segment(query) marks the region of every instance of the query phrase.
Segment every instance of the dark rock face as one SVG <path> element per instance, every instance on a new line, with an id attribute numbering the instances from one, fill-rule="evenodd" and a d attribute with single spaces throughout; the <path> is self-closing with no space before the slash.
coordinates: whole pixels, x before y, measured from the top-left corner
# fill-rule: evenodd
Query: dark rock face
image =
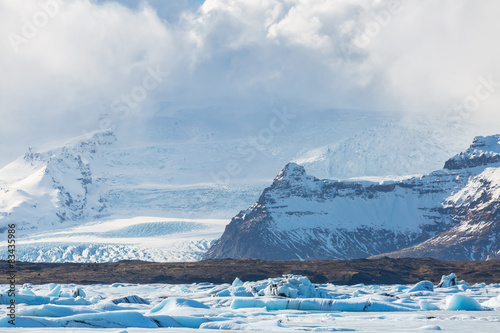
<path id="1" fill-rule="evenodd" d="M 395 258 L 408 257 L 431 257 L 442 260 L 487 260 L 500 259 L 500 201 L 498 195 L 500 180 L 500 168 L 495 168 L 471 179 L 465 188 L 457 194 L 461 195 L 456 199 L 447 201 L 444 205 L 451 205 L 450 213 L 457 222 L 455 226 L 431 238 L 420 244 L 384 255 Z"/>
<path id="2" fill-rule="evenodd" d="M 266 188 L 256 204 L 234 217 L 222 236 L 205 255 L 203 259 L 230 258 L 253 258 L 269 260 L 318 259 L 345 259 L 364 258 L 382 253 L 394 256 L 434 257 L 447 260 L 455 259 L 474 260 L 498 258 L 500 252 L 498 224 L 500 213 L 500 167 L 497 175 L 490 167 L 497 167 L 500 160 L 500 136 L 478 137 L 467 151 L 458 155 L 446 162 L 445 168 L 425 176 L 396 181 L 381 182 L 320 180 L 307 174 L 304 168 L 290 162 L 277 176 L 270 187 Z"/>
<path id="3" fill-rule="evenodd" d="M 473 143 L 466 151 L 454 156 L 445 163 L 444 168 L 450 170 L 454 170 L 472 168 L 489 165 L 500 164 L 500 147 L 499 143 L 500 139 L 500 135 L 493 135 L 495 136 L 483 137 L 476 137 L 473 142 Z"/>

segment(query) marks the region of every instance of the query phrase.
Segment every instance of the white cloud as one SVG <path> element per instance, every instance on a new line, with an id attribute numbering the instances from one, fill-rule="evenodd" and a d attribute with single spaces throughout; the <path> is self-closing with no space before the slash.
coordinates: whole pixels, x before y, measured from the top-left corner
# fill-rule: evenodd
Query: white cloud
<path id="1" fill-rule="evenodd" d="M 53 0 L 0 0 L 0 117 L 0 148 L 7 156 L 18 143 L 19 147 L 60 136 L 69 136 L 97 126 L 104 109 L 142 85 L 149 68 L 158 67 L 169 75 L 131 111 L 137 114 L 174 111 L 178 109 L 218 106 L 237 115 L 239 111 L 255 112 L 276 101 L 308 111 L 319 108 L 343 108 L 424 112 L 441 112 L 475 94 L 480 77 L 492 76 L 494 82 L 500 82 L 499 58 L 500 48 L 495 43 L 500 24 L 498 14 L 500 3 L 493 1 L 402 1 L 399 7 L 395 1 L 267 0 L 208 0 L 199 8 L 190 1 L 180 3 L 151 1 L 128 7 L 111 1 L 65 0 L 51 15 L 39 5 Z M 467 120 L 488 116 L 497 122 L 500 103 L 500 85 L 490 96 L 461 118 Z M 30 36 L 25 36 L 30 24 L 39 25 Z M 13 34 L 21 37 L 12 47 Z M 227 116 L 214 114 L 214 118 Z"/>

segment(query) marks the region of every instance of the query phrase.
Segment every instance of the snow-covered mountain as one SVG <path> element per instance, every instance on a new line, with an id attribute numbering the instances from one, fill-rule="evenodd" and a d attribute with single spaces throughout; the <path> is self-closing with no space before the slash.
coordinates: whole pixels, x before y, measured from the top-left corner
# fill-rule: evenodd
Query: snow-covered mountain
<path id="1" fill-rule="evenodd" d="M 500 259 L 500 136 L 478 137 L 467 151 L 457 155 L 446 162 L 445 169 L 460 171 L 470 170 L 474 175 L 469 178 L 467 185 L 446 199 L 443 203 L 444 208 L 448 210 L 456 225 L 450 229 L 420 244 L 396 252 L 385 254 L 391 257 L 433 257 L 439 259 L 473 260 L 494 259 Z"/>
<path id="2" fill-rule="evenodd" d="M 17 254 L 18 259 L 23 261 L 76 262 L 98 262 L 137 259 L 156 261 L 196 261 L 222 233 L 228 218 L 244 206 L 255 200 L 264 187 L 260 182 L 217 184 L 202 176 L 208 173 L 207 167 L 219 163 L 223 165 L 222 155 L 213 154 L 218 150 L 230 154 L 237 149 L 225 144 L 198 142 L 170 143 L 152 142 L 131 144 L 120 142 L 112 131 L 103 131 L 33 149 L 0 170 L 0 233 L 5 232 L 8 224 L 15 223 L 19 246 Z M 4 258 L 7 251 L 3 251 L 0 258 Z"/>
<path id="3" fill-rule="evenodd" d="M 405 154 L 422 144 L 415 139 L 420 135 L 429 135 L 427 153 L 420 162 L 424 169 L 429 169 L 435 159 L 445 162 L 445 150 L 440 147 L 463 145 L 464 137 L 445 136 L 410 121 L 402 121 L 391 115 L 386 118 L 374 117 L 371 113 L 340 111 L 317 112 L 311 117 L 289 120 L 288 125 L 268 137 L 269 131 L 280 113 L 273 112 L 262 120 L 261 126 L 233 128 L 228 135 L 210 128 L 208 114 L 202 119 L 193 116 L 180 119 L 159 117 L 144 128 L 127 128 L 93 133 L 64 141 L 32 148 L 12 163 L 0 169 L 0 233 L 8 223 L 16 223 L 20 244 L 18 256 L 20 260 L 61 262 L 68 261 L 114 261 L 124 259 L 139 259 L 157 261 L 197 261 L 223 233 L 226 225 L 238 211 L 256 201 L 273 176 L 274 171 L 289 161 L 327 144 L 352 163 L 363 166 L 360 176 L 371 176 L 380 174 L 379 170 L 394 162 L 397 154 Z M 335 142 L 345 142 L 351 134 L 351 141 L 371 150 L 373 156 L 382 155 L 388 159 L 365 160 L 358 149 L 344 149 Z M 404 135 L 415 140 L 393 140 L 384 138 Z M 386 150 L 383 145 L 371 142 L 393 142 L 393 149 Z M 401 176 L 407 169 L 392 171 L 395 176 Z"/>
<path id="4" fill-rule="evenodd" d="M 104 214 L 106 209 L 106 201 L 101 195 L 99 188 L 92 171 L 90 162 L 94 157 L 99 146 L 108 145 L 117 140 L 112 132 L 98 132 L 87 137 L 82 137 L 61 147 L 47 150 L 41 153 L 35 152 L 31 149 L 23 156 L 0 170 L 0 220 L 4 223 L 15 223 L 18 231 L 35 230 L 59 227 L 63 222 L 66 226 L 72 222 L 98 218 Z"/>
<path id="5" fill-rule="evenodd" d="M 401 251 L 399 255 L 425 256 L 441 254 L 441 259 L 473 259 L 478 260 L 499 257 L 498 217 L 498 212 L 500 189 L 500 135 L 488 137 L 477 137 L 469 149 L 447 161 L 444 168 L 424 176 L 380 182 L 351 180 L 347 181 L 321 180 L 307 174 L 304 167 L 290 162 L 277 176 L 271 186 L 265 189 L 256 204 L 234 217 L 222 236 L 203 257 L 206 258 L 238 258 L 245 257 L 275 260 L 339 258 L 343 259 L 358 258 L 400 250 L 416 245 L 411 252 Z"/>

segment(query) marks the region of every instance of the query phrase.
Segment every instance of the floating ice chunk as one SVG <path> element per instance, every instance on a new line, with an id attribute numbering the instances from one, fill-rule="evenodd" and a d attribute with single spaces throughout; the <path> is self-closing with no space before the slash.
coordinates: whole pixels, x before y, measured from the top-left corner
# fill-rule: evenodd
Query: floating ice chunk
<path id="1" fill-rule="evenodd" d="M 249 291 L 246 287 L 242 286 L 238 286 L 240 287 L 230 287 L 228 290 L 231 296 L 242 297 L 251 297 L 255 295 L 251 292 L 251 288 Z"/>
<path id="2" fill-rule="evenodd" d="M 103 299 L 104 298 L 100 295 L 95 295 L 97 296 L 94 296 L 90 298 L 90 302 L 94 304 L 98 303 L 99 301 Z"/>
<path id="3" fill-rule="evenodd" d="M 227 297 L 231 296 L 231 291 L 228 289 L 224 289 L 226 290 L 223 290 L 216 294 L 216 296 L 221 297 Z"/>
<path id="4" fill-rule="evenodd" d="M 435 325 L 427 325 L 429 326 L 424 326 L 418 329 L 423 330 L 436 330 L 440 331 L 442 329 L 439 326 Z"/>
<path id="5" fill-rule="evenodd" d="M 30 295 L 18 293 L 15 297 L 16 304 L 37 305 L 49 304 L 68 305 L 90 305 L 91 303 L 85 299 L 80 297 L 75 298 L 67 298 Z M 0 294 L 0 304 L 9 304 L 14 297 L 9 297 L 8 294 Z"/>
<path id="6" fill-rule="evenodd" d="M 238 287 L 243 286 L 243 282 L 237 277 L 236 277 L 232 284 L 232 287 Z"/>
<path id="7" fill-rule="evenodd" d="M 432 282 L 428 281 L 421 281 L 416 284 L 409 290 L 406 292 L 409 293 L 419 291 L 434 291 L 434 286 Z"/>
<path id="8" fill-rule="evenodd" d="M 180 290 L 181 292 L 186 293 L 192 293 L 192 292 L 189 288 L 184 285 L 180 288 Z"/>
<path id="9" fill-rule="evenodd" d="M 211 309 L 203 303 L 193 300 L 189 299 L 177 298 L 167 298 L 162 301 L 151 309 L 147 314 L 159 314 L 172 315 L 176 314 L 178 315 L 187 314 L 191 314 L 197 312 L 196 309 L 200 309 L 204 310 Z"/>
<path id="10" fill-rule="evenodd" d="M 73 307 L 47 304 L 35 307 L 31 307 L 23 308 L 18 311 L 18 315 L 23 316 L 46 317 L 61 317 L 84 313 L 96 313 L 100 312 L 93 309 L 77 307 Z"/>
<path id="11" fill-rule="evenodd" d="M 73 297 L 75 298 L 79 296 L 85 298 L 86 296 L 86 294 L 82 288 L 76 287 L 72 292 L 71 297 Z"/>
<path id="12" fill-rule="evenodd" d="M 484 310 L 482 306 L 473 298 L 468 296 L 457 294 L 447 298 L 446 303 L 446 310 L 456 311 L 460 310 L 471 311 L 479 311 Z"/>
<path id="13" fill-rule="evenodd" d="M 500 309 L 500 295 L 496 296 L 498 297 L 494 297 L 480 304 L 483 306 L 484 306 L 496 309 Z"/>
<path id="14" fill-rule="evenodd" d="M 120 311 L 118 312 L 110 312 L 98 313 L 80 314 L 56 319 L 53 321 L 57 323 L 62 327 L 77 327 L 100 328 L 125 328 L 129 327 L 150 328 L 158 328 L 158 325 L 151 319 L 144 316 L 140 313 L 136 311 Z"/>
<path id="15" fill-rule="evenodd" d="M 307 277 L 302 276 L 298 275 L 284 275 L 284 277 L 279 279 L 275 282 L 271 280 L 268 286 L 258 292 L 258 296 L 279 296 L 291 298 L 309 298 L 318 297 L 318 293 L 314 286 Z"/>
<path id="16" fill-rule="evenodd" d="M 415 303 L 407 303 L 409 304 L 371 300 L 360 300 L 356 299 L 342 300 L 320 299 L 316 298 L 310 299 L 287 299 L 271 298 L 267 299 L 253 298 L 235 298 L 230 306 L 234 309 L 247 308 L 265 308 L 269 311 L 278 310 L 292 310 L 315 311 L 335 311 L 358 312 L 370 312 L 393 311 L 408 311 L 420 309 Z"/>
<path id="17" fill-rule="evenodd" d="M 95 309 L 102 311 L 122 311 L 131 310 L 131 308 L 129 307 L 122 306 L 115 304 L 110 301 L 105 301 L 107 302 L 101 302 L 94 306 Z M 123 304 L 125 303 L 120 303 Z"/>
<path id="18" fill-rule="evenodd" d="M 423 300 L 422 299 L 419 303 L 421 309 L 424 310 L 429 311 L 440 310 L 440 308 L 436 305 L 427 301 Z"/>
<path id="19" fill-rule="evenodd" d="M 52 297 L 59 297 L 61 292 L 61 286 L 59 285 L 55 285 L 51 283 L 49 286 L 49 288 L 52 287 L 47 295 L 47 296 Z"/>
<path id="20" fill-rule="evenodd" d="M 227 297 L 231 296 L 246 297 L 250 297 L 254 296 L 258 292 L 251 285 L 247 283 L 243 283 L 239 278 L 235 278 L 235 279 L 230 287 L 228 288 L 216 291 L 215 295 L 219 297 Z"/>
<path id="21" fill-rule="evenodd" d="M 475 288 L 482 288 L 486 287 L 486 284 L 484 283 L 477 283 L 472 286 Z"/>
<path id="22" fill-rule="evenodd" d="M 202 329 L 208 329 L 227 330 L 244 330 L 248 329 L 248 325 L 246 322 L 240 321 L 226 321 L 222 322 L 209 322 L 201 324 L 199 328 Z"/>
<path id="23" fill-rule="evenodd" d="M 207 318 L 191 316 L 172 316 L 173 319 L 177 322 L 183 327 L 197 329 L 204 323 L 211 321 Z M 159 316 L 152 316 L 150 317 L 156 320 Z M 218 320 L 226 320 L 222 318 Z"/>
<path id="24" fill-rule="evenodd" d="M 111 302 L 115 304 L 125 303 L 142 304 L 150 304 L 150 302 L 138 296 L 134 295 L 129 295 L 131 296 L 128 296 L 112 300 Z"/>
<path id="25" fill-rule="evenodd" d="M 76 297 L 78 298 L 54 298 L 50 300 L 50 303 L 60 305 L 90 305 L 91 303 L 87 300 L 81 297 Z"/>
<path id="26" fill-rule="evenodd" d="M 158 325 L 152 320 L 135 311 L 123 311 L 119 312 L 91 313 L 80 314 L 64 317 L 51 319 L 31 317 L 16 316 L 16 327 L 77 327 L 100 328 L 125 328 L 129 327 L 152 328 L 158 328 Z M 0 318 L 0 327 L 12 327 L 12 325 L 8 323 L 9 317 Z"/>
<path id="27" fill-rule="evenodd" d="M 51 303 L 51 299 L 50 297 L 40 296 L 36 296 L 20 294 L 16 294 L 15 301 L 17 304 L 38 305 L 47 304 Z M 9 297 L 8 294 L 0 294 L 0 304 L 10 304 L 10 300 L 15 298 L 13 298 Z"/>
<path id="28" fill-rule="evenodd" d="M 447 288 L 453 286 L 455 286 L 457 283 L 457 278 L 455 274 L 453 273 L 452 272 L 449 276 L 443 275 L 440 282 L 436 287 L 437 288 Z"/>
<path id="29" fill-rule="evenodd" d="M 156 322 L 159 327 L 167 328 L 178 327 L 182 327 L 182 325 L 172 317 L 167 315 L 155 315 L 153 316 L 148 316 L 148 318 L 150 318 L 154 321 Z"/>
<path id="30" fill-rule="evenodd" d="M 230 330 L 239 330 L 262 331 L 267 332 L 274 331 L 278 328 L 288 328 L 278 320 L 269 321 L 269 320 L 264 321 L 260 321 L 249 323 L 237 320 L 234 321 L 212 322 L 203 323 L 199 328 L 202 329 Z"/>
<path id="31" fill-rule="evenodd" d="M 394 285 L 396 286 L 392 287 L 391 292 L 400 292 L 406 289 L 410 289 L 409 288 L 408 286 L 400 285 Z"/>
<path id="32" fill-rule="evenodd" d="M 38 318 L 26 317 L 17 316 L 15 320 L 15 327 L 53 327 L 60 326 L 55 323 L 54 323 L 50 320 L 42 318 Z M 9 317 L 4 316 L 0 320 L 0 327 L 7 327 L 11 328 L 14 326 L 8 321 L 12 319 Z"/>
<path id="33" fill-rule="evenodd" d="M 30 289 L 26 287 L 24 287 L 20 290 L 19 294 L 21 295 L 36 296 L 36 294 Z"/>

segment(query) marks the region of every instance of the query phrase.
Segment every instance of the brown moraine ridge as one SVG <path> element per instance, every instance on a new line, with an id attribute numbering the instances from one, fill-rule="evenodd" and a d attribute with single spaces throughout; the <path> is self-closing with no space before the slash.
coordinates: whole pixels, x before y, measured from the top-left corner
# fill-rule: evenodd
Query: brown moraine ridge
<path id="1" fill-rule="evenodd" d="M 409 284 L 424 280 L 429 280 L 437 284 L 443 275 L 455 273 L 459 279 L 472 283 L 500 283 L 500 260 L 482 261 L 442 261 L 429 258 L 410 258 L 394 259 L 385 257 L 377 259 L 335 260 L 311 261 L 267 261 L 255 259 L 221 259 L 192 262 L 159 263 L 139 261 L 121 261 L 114 263 L 41 263 L 17 262 L 16 284 L 31 283 L 35 284 L 56 283 L 94 284 L 129 283 L 150 284 L 154 283 L 171 284 L 181 284 L 206 282 L 219 283 L 230 283 L 237 277 L 244 281 L 253 281 L 290 274 L 298 274 L 308 276 L 313 283 L 356 284 Z M 1 262 L 5 276 L 8 269 L 8 263 L 2 260 Z M 6 283 L 6 276 L 1 279 Z"/>

